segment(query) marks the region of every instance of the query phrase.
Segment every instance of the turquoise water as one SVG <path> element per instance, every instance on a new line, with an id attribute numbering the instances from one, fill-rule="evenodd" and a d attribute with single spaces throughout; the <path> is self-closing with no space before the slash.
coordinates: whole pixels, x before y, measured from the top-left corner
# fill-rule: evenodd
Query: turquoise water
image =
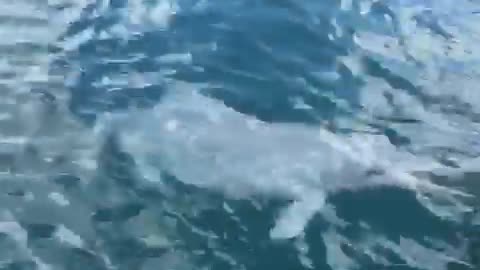
<path id="1" fill-rule="evenodd" d="M 36 0 L 0 1 L 1 60 L 0 65 L 0 269 L 228 270 L 299 269 L 336 270 L 365 269 L 466 270 L 480 267 L 480 91 L 480 52 L 476 47 L 480 42 L 480 4 L 474 1 L 384 0 L 258 1 L 166 0 L 137 1 L 117 0 L 56 0 L 47 5 Z"/>

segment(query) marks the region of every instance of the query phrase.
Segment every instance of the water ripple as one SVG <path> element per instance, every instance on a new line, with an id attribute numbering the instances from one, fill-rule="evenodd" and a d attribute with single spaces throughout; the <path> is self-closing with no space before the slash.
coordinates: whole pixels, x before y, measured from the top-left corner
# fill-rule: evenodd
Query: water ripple
<path id="1" fill-rule="evenodd" d="M 475 208 L 479 206 L 480 96 L 478 91 L 480 54 L 475 46 L 480 43 L 478 5 L 475 1 L 424 0 L 226 1 L 192 0 L 116 1 L 98 0 L 12 1 L 0 0 L 0 54 L 0 269 L 10 269 L 194 269 L 474 269 L 478 263 L 479 234 Z"/>

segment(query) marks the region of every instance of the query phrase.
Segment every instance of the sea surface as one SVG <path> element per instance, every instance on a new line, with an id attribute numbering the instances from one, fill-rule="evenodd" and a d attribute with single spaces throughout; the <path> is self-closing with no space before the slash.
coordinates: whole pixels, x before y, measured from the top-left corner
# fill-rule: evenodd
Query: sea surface
<path id="1" fill-rule="evenodd" d="M 0 270 L 11 270 L 351 270 L 480 270 L 480 2 L 475 0 L 49 0 L 0 0 Z"/>

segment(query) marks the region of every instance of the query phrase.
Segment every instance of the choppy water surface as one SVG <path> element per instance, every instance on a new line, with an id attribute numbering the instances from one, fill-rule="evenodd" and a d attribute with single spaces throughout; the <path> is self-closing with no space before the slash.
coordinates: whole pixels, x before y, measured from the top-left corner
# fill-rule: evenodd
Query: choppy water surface
<path id="1" fill-rule="evenodd" d="M 201 0 L 58 0 L 46 2 L 41 0 L 0 1 L 0 269 L 81 269 L 170 270 L 357 269 L 479 269 L 480 265 L 480 103 L 480 2 L 473 0 L 317 0 L 247 0 L 225 1 Z"/>

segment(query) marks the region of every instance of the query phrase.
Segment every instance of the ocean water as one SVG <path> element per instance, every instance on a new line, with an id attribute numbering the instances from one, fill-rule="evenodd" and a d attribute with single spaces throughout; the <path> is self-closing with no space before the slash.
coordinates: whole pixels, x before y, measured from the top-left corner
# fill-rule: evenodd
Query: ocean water
<path id="1" fill-rule="evenodd" d="M 351 270 L 480 270 L 480 31 L 480 2 L 473 0 L 249 0 L 219 1 L 205 0 L 0 0 L 0 270 L 114 269 L 125 270 Z"/>

